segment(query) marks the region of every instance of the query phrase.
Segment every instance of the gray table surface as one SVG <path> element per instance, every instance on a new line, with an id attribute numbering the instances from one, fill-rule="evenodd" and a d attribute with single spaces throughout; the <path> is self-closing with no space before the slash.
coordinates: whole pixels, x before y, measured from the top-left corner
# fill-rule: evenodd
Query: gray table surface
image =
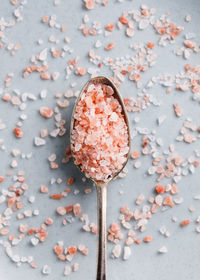
<path id="1" fill-rule="evenodd" d="M 81 230 L 82 223 L 77 220 L 66 227 L 62 226 L 62 218 L 56 216 L 55 210 L 59 205 L 70 204 L 78 202 L 82 205 L 83 213 L 88 213 L 91 222 L 96 222 L 96 193 L 93 187 L 91 195 L 85 195 L 83 190 L 92 186 L 91 182 L 83 183 L 79 172 L 72 162 L 56 170 L 51 170 L 47 162 L 47 158 L 51 153 L 56 153 L 60 162 L 64 150 L 69 143 L 69 133 L 65 137 L 53 139 L 48 138 L 45 147 L 33 147 L 33 138 L 39 135 L 40 129 L 47 127 L 50 131 L 55 123 L 43 120 L 38 113 L 38 108 L 44 104 L 54 108 L 56 100 L 54 96 L 56 92 L 65 92 L 72 82 L 77 82 L 75 89 L 80 89 L 89 77 L 88 74 L 82 78 L 72 75 L 69 80 L 65 80 L 65 69 L 67 59 L 49 60 L 51 70 L 60 71 L 60 78 L 56 81 L 42 81 L 36 73 L 26 79 L 22 79 L 22 71 L 29 61 L 32 54 L 38 52 L 47 46 L 49 49 L 48 36 L 54 34 L 63 43 L 64 34 L 50 29 L 40 21 L 43 16 L 55 14 L 59 22 L 67 25 L 66 35 L 71 37 L 71 46 L 74 50 L 74 54 L 79 56 L 82 65 L 89 67 L 87 55 L 89 49 L 93 47 L 96 37 L 84 38 L 78 29 L 83 15 L 87 13 L 92 21 L 98 19 L 105 23 L 116 22 L 122 11 L 137 9 L 144 3 L 140 0 L 119 2 L 111 1 L 107 7 L 96 8 L 92 11 L 85 11 L 80 0 L 68 1 L 61 0 L 60 5 L 54 6 L 52 0 L 42 1 L 29 1 L 22 12 L 23 20 L 14 27 L 7 30 L 6 34 L 11 42 L 18 42 L 23 46 L 13 58 L 5 49 L 0 50 L 0 87 L 4 88 L 4 78 L 9 71 L 15 73 L 9 91 L 16 88 L 22 92 L 30 92 L 37 96 L 42 89 L 47 89 L 48 93 L 45 100 L 38 99 L 34 102 L 28 102 L 28 106 L 25 112 L 28 116 L 23 125 L 25 137 L 17 142 L 12 132 L 22 112 L 9 104 L 0 101 L 0 117 L 6 125 L 5 129 L 0 132 L 0 138 L 4 138 L 6 150 L 0 150 L 0 175 L 7 172 L 12 159 L 10 153 L 13 148 L 18 148 L 24 153 L 34 153 L 30 160 L 18 159 L 18 170 L 24 170 L 29 188 L 27 196 L 23 198 L 25 208 L 40 209 L 40 215 L 31 219 L 30 224 L 37 226 L 47 217 L 54 217 L 54 225 L 48 229 L 49 234 L 46 242 L 35 247 L 31 246 L 27 237 L 20 245 L 12 249 L 19 255 L 33 255 L 39 266 L 36 270 L 31 269 L 26 263 L 19 268 L 7 257 L 2 246 L 0 248 L 0 279 L 4 280 L 19 279 L 64 279 L 64 264 L 56 259 L 52 249 L 58 240 L 63 240 L 66 245 L 84 243 L 89 249 L 88 257 L 80 256 L 76 258 L 80 266 L 79 271 L 70 275 L 68 279 L 94 279 L 96 267 L 96 253 L 97 237 Z M 181 229 L 178 224 L 185 216 L 194 220 L 198 217 L 200 209 L 199 201 L 194 201 L 193 197 L 199 194 L 199 171 L 186 177 L 179 183 L 180 195 L 184 199 L 184 203 L 166 211 L 157 213 L 148 224 L 146 233 L 154 235 L 151 243 L 132 246 L 132 255 L 128 261 L 124 261 L 120 258 L 113 261 L 109 256 L 114 244 L 108 243 L 108 279 L 141 280 L 166 279 L 198 280 L 200 271 L 199 263 L 200 259 L 199 243 L 200 235 L 195 232 L 195 223 L 191 226 Z M 158 135 L 164 140 L 164 148 L 168 148 L 169 144 L 173 144 L 185 118 L 190 117 L 195 121 L 199 120 L 199 104 L 191 100 L 191 93 L 178 94 L 174 92 L 169 96 L 165 94 L 165 89 L 159 86 L 150 90 L 161 102 L 161 107 L 152 106 L 140 114 L 129 114 L 131 127 L 134 128 L 134 119 L 137 115 L 140 119 L 138 126 L 156 130 Z M 200 5 L 199 0 L 158 1 L 154 0 L 146 0 L 147 6 L 157 8 L 156 16 L 169 12 L 172 20 L 185 27 L 185 31 L 177 38 L 176 43 L 163 48 L 157 47 L 156 52 L 158 56 L 156 65 L 144 74 L 143 80 L 148 81 L 151 77 L 160 73 L 175 73 L 182 70 L 187 61 L 173 54 L 173 50 L 181 46 L 183 39 L 184 33 L 193 32 L 197 35 L 195 39 L 199 43 Z M 113 221 L 117 221 L 120 207 L 125 204 L 133 209 L 138 195 L 142 193 L 147 197 L 152 193 L 152 189 L 156 182 L 156 177 L 144 176 L 151 163 L 147 157 L 142 157 L 142 167 L 138 169 L 133 168 L 133 160 L 128 162 L 129 173 L 125 178 L 114 181 L 110 184 L 108 192 L 108 226 Z M 158 36 L 152 31 L 137 32 L 134 38 L 123 37 L 122 32 L 112 34 L 113 39 L 117 41 L 117 47 L 113 52 L 113 56 L 122 56 L 131 51 L 128 47 L 131 42 L 138 42 L 158 41 Z M 78 195 L 71 195 L 64 201 L 53 201 L 49 199 L 49 195 L 40 194 L 39 189 L 42 184 L 50 185 L 50 179 L 60 177 L 64 182 L 60 185 L 55 184 L 49 187 L 51 193 L 66 189 L 66 181 L 69 176 L 75 176 L 75 182 L 71 188 L 81 190 Z M 8 1 L 2 0 L 0 10 L 0 17 L 11 20 L 14 8 Z M 200 146 L 198 141 L 190 146 L 184 143 L 176 143 L 176 148 L 181 154 L 188 156 L 192 154 L 194 149 Z M 134 84 L 128 81 L 121 84 L 120 91 L 123 96 L 136 96 L 137 90 Z M 172 105 L 177 101 L 184 110 L 184 116 L 179 119 L 175 118 Z M 70 100 L 70 108 L 62 110 L 62 115 L 67 121 L 68 133 L 71 114 L 74 100 Z M 41 268 L 45 263 L 52 267 L 52 273 L 47 276 L 42 275 Z M 164 224 L 171 234 L 169 238 L 165 238 L 159 232 L 159 228 Z M 157 127 L 156 118 L 164 113 L 168 117 L 162 126 Z M 13 215 L 11 228 L 13 233 L 17 233 L 19 221 Z M 189 63 L 195 66 L 199 61 L 199 55 L 192 54 Z M 141 136 L 137 136 L 133 141 L 132 148 L 139 148 Z M 160 255 L 157 251 L 161 246 L 165 246 L 169 249 L 167 254 Z M 12 177 L 2 184 L 0 188 L 7 188 L 12 182 Z M 33 194 L 36 198 L 35 204 L 30 204 L 27 198 Z M 191 15 L 193 20 L 187 24 L 184 19 L 187 14 Z M 190 213 L 187 208 L 193 204 L 196 209 L 194 213 Z M 103 68 L 101 74 L 110 75 L 108 68 Z M 36 43 L 39 38 L 44 40 L 42 47 Z M 171 222 L 172 215 L 177 217 L 178 223 Z M 3 203 L 0 207 L 1 212 L 7 207 Z M 105 55 L 105 51 L 101 48 L 98 52 Z M 108 42 L 111 38 L 107 38 L 99 37 Z M 123 190 L 123 194 L 118 193 Z"/>

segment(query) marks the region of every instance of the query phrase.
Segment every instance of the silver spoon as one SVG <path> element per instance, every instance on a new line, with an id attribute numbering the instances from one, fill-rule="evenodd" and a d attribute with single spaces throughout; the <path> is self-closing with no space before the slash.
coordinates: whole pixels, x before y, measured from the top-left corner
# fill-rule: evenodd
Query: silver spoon
<path id="1" fill-rule="evenodd" d="M 106 219 L 107 197 L 107 191 L 108 183 L 116 177 L 122 170 L 127 163 L 130 150 L 130 129 L 127 115 L 125 106 L 119 92 L 115 86 L 108 78 L 101 76 L 90 79 L 88 82 L 87 82 L 81 91 L 79 96 L 76 101 L 72 115 L 70 132 L 70 136 L 71 150 L 72 150 L 72 144 L 71 137 L 72 131 L 74 127 L 74 115 L 76 107 L 80 99 L 83 92 L 87 89 L 90 84 L 102 84 L 107 85 L 113 88 L 114 92 L 113 96 L 118 100 L 122 108 L 122 112 L 126 124 L 128 129 L 129 143 L 128 141 L 129 151 L 127 154 L 127 159 L 123 166 L 121 170 L 111 176 L 107 182 L 100 181 L 90 178 L 95 183 L 97 191 L 98 218 L 98 251 L 96 280 L 106 280 L 106 240 L 107 236 L 106 231 Z M 74 156 L 72 151 L 72 156 Z"/>

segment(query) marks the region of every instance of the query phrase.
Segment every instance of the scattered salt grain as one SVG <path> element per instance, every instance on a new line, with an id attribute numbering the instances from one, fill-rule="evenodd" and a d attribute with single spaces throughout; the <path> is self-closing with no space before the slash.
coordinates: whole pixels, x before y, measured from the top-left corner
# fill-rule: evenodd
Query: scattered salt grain
<path id="1" fill-rule="evenodd" d="M 39 57 L 40 62 L 41 61 L 45 61 L 47 57 L 47 48 L 46 48 L 40 52 Z"/>
<path id="2" fill-rule="evenodd" d="M 135 161 L 134 163 L 134 167 L 137 169 L 141 167 L 141 162 L 139 161 Z"/>
<path id="3" fill-rule="evenodd" d="M 62 216 L 66 214 L 66 209 L 63 207 L 59 207 L 57 208 L 57 212 L 59 215 L 63 215 Z"/>
<path id="4" fill-rule="evenodd" d="M 168 252 L 167 247 L 164 246 L 162 247 L 158 250 L 158 252 L 163 254 Z"/>
<path id="5" fill-rule="evenodd" d="M 128 260 L 130 258 L 131 254 L 131 250 L 129 246 L 126 246 L 124 247 L 123 260 Z"/>
<path id="6" fill-rule="evenodd" d="M 30 196 L 28 200 L 30 203 L 34 203 L 35 199 L 35 196 Z"/>
<path id="7" fill-rule="evenodd" d="M 35 246 L 39 243 L 39 239 L 34 237 L 32 239 L 31 237 L 31 241 L 30 239 L 32 245 Z"/>
<path id="8" fill-rule="evenodd" d="M 64 271 L 64 275 L 66 276 L 70 275 L 72 270 L 71 267 L 72 266 L 66 265 Z"/>
<path id="9" fill-rule="evenodd" d="M 46 275 L 49 275 L 51 272 L 51 267 L 47 265 L 44 265 L 42 269 L 42 273 Z"/>
<path id="10" fill-rule="evenodd" d="M 39 137 L 35 137 L 34 140 L 35 146 L 41 146 L 46 144 L 46 141 L 43 139 Z"/>
<path id="11" fill-rule="evenodd" d="M 185 21 L 188 22 L 192 21 L 191 20 L 191 15 L 186 15 L 185 17 Z"/>
<path id="12" fill-rule="evenodd" d="M 165 115 L 161 115 L 163 116 L 160 116 L 157 120 L 159 126 L 166 120 L 167 116 Z"/>
<path id="13" fill-rule="evenodd" d="M 119 258 L 121 254 L 121 245 L 120 244 L 116 244 L 113 249 L 112 252 L 112 257 L 115 258 Z"/>
<path id="14" fill-rule="evenodd" d="M 141 19 L 143 20 L 140 20 L 139 25 L 139 29 L 142 29 L 140 30 L 145 29 L 149 26 L 149 20 L 145 19 Z"/>
<path id="15" fill-rule="evenodd" d="M 42 99 L 45 99 L 47 95 L 47 91 L 48 90 L 45 89 L 41 90 L 40 95 L 41 100 Z"/>

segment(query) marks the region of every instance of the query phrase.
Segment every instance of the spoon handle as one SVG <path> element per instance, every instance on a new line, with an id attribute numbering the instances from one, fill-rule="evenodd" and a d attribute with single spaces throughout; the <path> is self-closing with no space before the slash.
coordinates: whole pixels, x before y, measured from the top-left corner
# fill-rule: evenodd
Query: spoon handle
<path id="1" fill-rule="evenodd" d="M 105 183 L 106 184 L 97 185 L 97 193 L 98 213 L 98 250 L 97 269 L 96 280 L 106 280 L 106 237 L 107 239 L 106 232 L 106 216 L 107 196 L 107 184 Z"/>

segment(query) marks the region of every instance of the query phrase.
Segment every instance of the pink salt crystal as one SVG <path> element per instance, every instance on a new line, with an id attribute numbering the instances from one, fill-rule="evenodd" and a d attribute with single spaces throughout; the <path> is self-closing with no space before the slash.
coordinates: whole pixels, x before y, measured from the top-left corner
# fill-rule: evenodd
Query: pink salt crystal
<path id="1" fill-rule="evenodd" d="M 133 238 L 129 237 L 126 239 L 126 245 L 129 246 L 133 244 L 134 242 Z"/>
<path id="2" fill-rule="evenodd" d="M 76 203 L 78 204 L 74 204 L 73 206 L 73 210 L 74 216 L 78 216 L 81 212 L 81 208 L 80 204 Z"/>
<path id="3" fill-rule="evenodd" d="M 137 205 L 139 205 L 143 202 L 144 198 L 145 198 L 143 194 L 140 194 L 137 199 L 136 202 Z"/>
<path id="4" fill-rule="evenodd" d="M 78 271 L 79 267 L 79 264 L 78 263 L 74 263 L 73 268 L 74 273 L 75 272 Z"/>
<path id="5" fill-rule="evenodd" d="M 63 207 L 58 207 L 57 209 L 57 213 L 60 215 L 65 215 L 66 213 L 66 209 Z"/>
<path id="6" fill-rule="evenodd" d="M 128 132 L 126 123 L 122 114 L 122 108 L 119 102 L 113 95 L 114 91 L 112 87 L 99 84 L 95 85 L 91 84 L 81 97 L 75 109 L 75 113 L 74 118 L 75 118 L 74 127 L 72 133 L 72 149 L 75 159 L 75 164 L 79 165 L 81 169 L 85 174 L 87 178 L 92 178 L 98 180 L 107 181 L 110 176 L 112 176 L 122 168 L 126 160 L 129 149 L 128 144 Z"/>
<path id="7" fill-rule="evenodd" d="M 52 109 L 51 109 L 47 107 L 41 107 L 40 110 L 41 117 L 42 116 L 45 118 L 51 118 L 53 116 L 53 112 Z"/>
<path id="8" fill-rule="evenodd" d="M 106 86 L 105 89 L 108 96 L 109 96 L 113 95 L 114 91 L 112 87 L 108 86 Z"/>
<path id="9" fill-rule="evenodd" d="M 196 141 L 196 138 L 191 134 L 185 134 L 184 136 L 184 140 L 185 142 L 190 144 L 191 143 Z"/>
<path id="10" fill-rule="evenodd" d="M 183 113 L 183 111 L 180 107 L 178 103 L 175 103 L 174 106 L 174 110 L 177 117 L 181 117 Z"/>

